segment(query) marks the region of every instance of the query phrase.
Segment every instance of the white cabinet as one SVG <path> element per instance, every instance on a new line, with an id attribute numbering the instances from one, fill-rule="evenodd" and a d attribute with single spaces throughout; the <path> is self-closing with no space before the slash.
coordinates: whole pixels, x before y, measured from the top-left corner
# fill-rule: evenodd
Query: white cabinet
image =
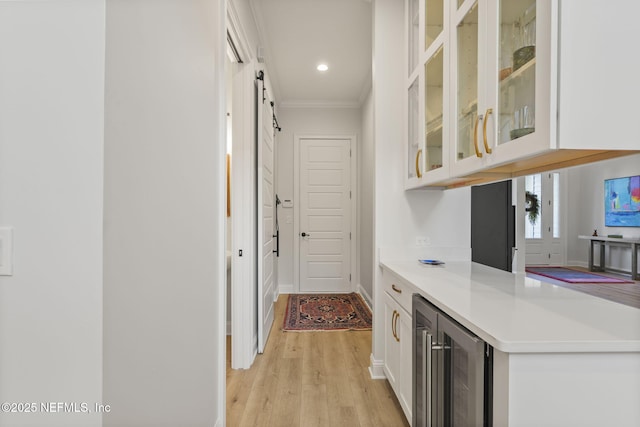
<path id="1" fill-rule="evenodd" d="M 628 135 L 640 90 L 635 81 L 640 71 L 640 59 L 629 53 L 635 50 L 634 17 L 640 12 L 640 3 L 625 2 L 624 13 L 612 13 L 598 1 L 564 2 L 533 0 L 457 0 L 445 3 L 443 11 L 444 21 L 442 30 L 424 52 L 418 40 L 418 58 L 407 62 L 410 70 L 407 81 L 408 134 L 412 139 L 407 141 L 408 171 L 406 188 L 462 185 L 570 166 L 629 154 L 640 149 L 640 142 Z M 436 114 L 442 106 L 442 142 L 430 142 L 429 137 L 436 128 Z M 419 12 L 419 35 L 426 31 L 430 20 Z M 442 50 L 442 83 L 435 71 L 436 58 Z M 419 2 L 421 8 L 428 10 L 430 1 Z M 430 82 L 435 86 L 441 83 L 442 91 L 431 90 Z M 443 157 L 439 164 L 434 160 L 441 152 Z"/>
<path id="2" fill-rule="evenodd" d="M 399 281 L 397 277 L 385 271 L 383 277 L 385 291 L 384 296 L 385 317 L 384 352 L 384 372 L 408 420 L 412 420 L 412 327 L 411 306 L 411 289 L 407 284 Z"/>

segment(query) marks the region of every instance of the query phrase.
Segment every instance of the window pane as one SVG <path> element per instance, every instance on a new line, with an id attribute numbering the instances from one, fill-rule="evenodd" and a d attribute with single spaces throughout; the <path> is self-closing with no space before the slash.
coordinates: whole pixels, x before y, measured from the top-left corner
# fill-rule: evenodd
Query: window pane
<path id="1" fill-rule="evenodd" d="M 542 193 L 541 182 L 541 176 L 540 174 L 525 176 L 525 190 L 533 195 L 537 196 L 539 208 L 539 212 L 535 222 L 532 222 L 530 212 L 526 212 L 525 225 L 525 238 L 530 239 L 537 239 L 541 238 L 541 233 L 542 229 L 541 224 L 542 208 L 541 197 Z"/>
<path id="2" fill-rule="evenodd" d="M 554 173 L 553 176 L 553 238 L 560 238 L 561 229 L 560 224 L 560 173 Z"/>

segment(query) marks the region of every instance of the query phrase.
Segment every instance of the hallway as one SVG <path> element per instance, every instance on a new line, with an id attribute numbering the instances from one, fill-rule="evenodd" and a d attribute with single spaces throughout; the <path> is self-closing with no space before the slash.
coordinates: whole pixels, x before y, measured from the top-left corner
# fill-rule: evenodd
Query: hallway
<path id="1" fill-rule="evenodd" d="M 227 344 L 227 426 L 409 426 L 387 380 L 372 380 L 368 370 L 371 348 L 371 331 L 357 332 L 283 332 L 281 328 L 288 295 L 280 295 L 276 305 L 276 317 L 264 354 L 258 355 L 250 370 L 231 370 L 229 366 L 229 336 Z"/>

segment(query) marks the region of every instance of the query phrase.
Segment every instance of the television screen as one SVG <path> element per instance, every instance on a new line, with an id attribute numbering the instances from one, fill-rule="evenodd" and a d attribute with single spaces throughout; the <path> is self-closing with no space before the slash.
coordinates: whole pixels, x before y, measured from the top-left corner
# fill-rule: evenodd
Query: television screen
<path id="1" fill-rule="evenodd" d="M 625 177 L 605 180 L 605 190 L 604 194 L 605 200 L 605 226 L 618 227 L 640 227 L 640 176 Z"/>

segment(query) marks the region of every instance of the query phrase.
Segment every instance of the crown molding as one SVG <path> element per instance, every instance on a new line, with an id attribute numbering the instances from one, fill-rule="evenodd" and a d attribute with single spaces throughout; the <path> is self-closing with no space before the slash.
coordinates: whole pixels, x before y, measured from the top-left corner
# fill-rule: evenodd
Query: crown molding
<path id="1" fill-rule="evenodd" d="M 325 109 L 357 109 L 361 108 L 361 102 L 339 101 L 311 100 L 301 100 L 292 99 L 288 100 L 284 100 L 277 103 L 279 108 L 288 109 L 314 109 L 318 108 Z"/>

